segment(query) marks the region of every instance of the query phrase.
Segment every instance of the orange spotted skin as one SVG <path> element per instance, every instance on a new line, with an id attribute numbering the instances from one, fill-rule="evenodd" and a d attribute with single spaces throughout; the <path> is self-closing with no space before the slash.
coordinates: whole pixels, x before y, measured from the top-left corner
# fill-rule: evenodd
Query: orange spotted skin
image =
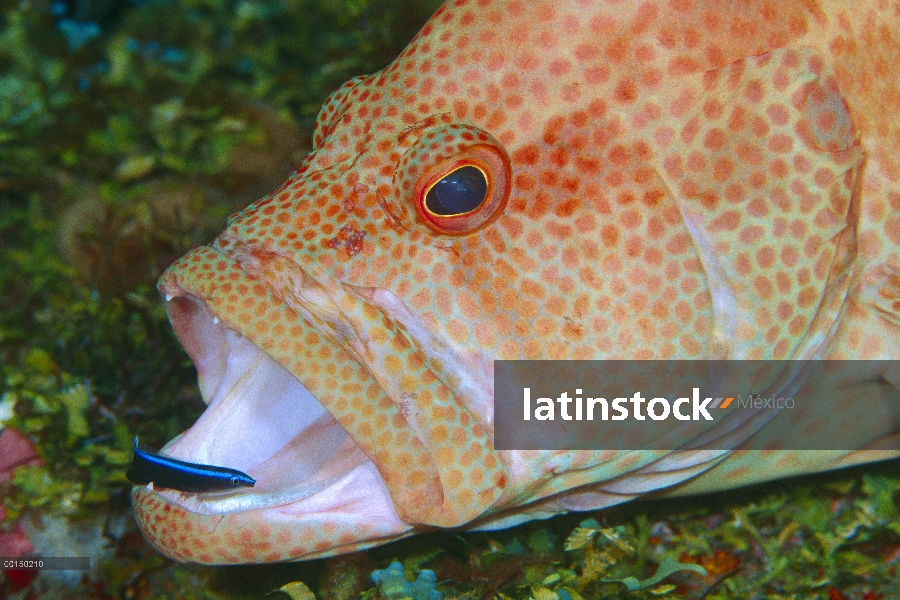
<path id="1" fill-rule="evenodd" d="M 226 326 L 240 333 L 288 369 L 338 421 L 378 469 L 400 518 L 409 528 L 402 531 L 344 513 L 296 517 L 262 509 L 211 516 L 194 513 L 143 487 L 133 492 L 137 519 L 150 542 L 174 559 L 210 563 L 265 562 L 312 558 L 366 547 L 427 528 L 485 524 L 500 526 L 565 510 L 603 507 L 702 474 L 681 491 L 714 489 L 880 457 L 787 453 L 666 467 L 655 453 L 497 452 L 490 441 L 492 359 L 897 358 L 900 352 L 900 75 L 900 1 L 854 3 L 774 0 L 721 3 L 701 0 L 545 1 L 452 0 L 442 7 L 394 63 L 379 73 L 353 79 L 330 96 L 317 119 L 313 151 L 286 184 L 233 217 L 217 240 L 182 257 L 163 276 L 159 287 L 167 296 L 197 298 Z M 471 215 L 442 218 L 425 212 L 420 199 L 429 184 L 459 164 L 474 164 L 489 176 L 488 201 Z"/>

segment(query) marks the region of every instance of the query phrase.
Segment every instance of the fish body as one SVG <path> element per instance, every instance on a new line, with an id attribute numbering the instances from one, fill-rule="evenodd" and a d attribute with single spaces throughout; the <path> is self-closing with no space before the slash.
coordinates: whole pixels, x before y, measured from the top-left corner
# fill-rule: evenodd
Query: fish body
<path id="1" fill-rule="evenodd" d="M 896 359 L 900 350 L 900 111 L 898 2 L 710 2 L 702 0 L 548 1 L 456 0 L 444 5 L 396 60 L 381 72 L 352 79 L 330 96 L 316 120 L 313 150 L 286 184 L 234 216 L 211 245 L 195 249 L 169 267 L 159 282 L 174 329 L 197 367 L 207 411 L 165 451 L 190 463 L 229 464 L 256 478 L 256 487 L 218 496 L 133 488 L 136 519 L 150 542 L 173 559 L 206 563 L 268 562 L 307 559 L 356 550 L 437 527 L 499 528 L 565 511 L 602 508 L 653 492 L 690 494 L 893 456 L 889 451 L 672 452 L 668 451 L 506 451 L 493 448 L 493 363 L 499 359 Z M 900 378 L 887 367 L 864 378 L 893 386 Z"/>
<path id="2" fill-rule="evenodd" d="M 137 485 L 151 485 L 155 488 L 162 488 L 188 492 L 209 492 L 229 490 L 242 487 L 252 487 L 256 481 L 241 471 L 224 467 L 192 463 L 153 453 L 140 450 L 137 437 L 135 437 L 133 464 L 126 474 L 130 482 Z"/>

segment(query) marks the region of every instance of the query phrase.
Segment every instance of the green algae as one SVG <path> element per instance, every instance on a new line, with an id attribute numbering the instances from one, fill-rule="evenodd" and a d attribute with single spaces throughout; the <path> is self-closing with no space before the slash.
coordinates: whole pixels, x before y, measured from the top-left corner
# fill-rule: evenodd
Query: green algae
<path id="1" fill-rule="evenodd" d="M 202 410 L 193 368 L 174 337 L 153 285 L 164 267 L 191 247 L 209 241 L 230 214 L 281 182 L 305 152 L 313 119 L 326 94 L 349 77 L 378 69 L 394 57 L 438 3 L 377 0 L 295 0 L 278 3 L 216 0 L 128 3 L 71 3 L 83 18 L 102 22 L 101 34 L 74 50 L 58 28 L 49 2 L 4 2 L 0 27 L 0 416 L 35 441 L 44 465 L 19 468 L 1 498 L 7 515 L 0 528 L 39 514 L 79 521 L 125 518 L 125 529 L 105 534 L 113 551 L 76 588 L 55 597 L 130 598 L 258 598 L 293 581 L 305 581 L 318 599 L 384 598 L 369 576 L 398 559 L 407 575 L 430 569 L 444 598 L 829 598 L 898 598 L 895 565 L 900 556 L 897 462 L 685 501 L 639 503 L 598 513 L 592 522 L 574 514 L 494 533 L 434 533 L 348 556 L 291 565 L 214 568 L 175 564 L 150 550 L 130 520 L 129 486 L 124 478 L 134 433 L 157 447 L 191 424 Z M 695 571 L 665 571 L 684 564 L 700 565 Z M 0 574 L 0 596 L 13 589 Z"/>

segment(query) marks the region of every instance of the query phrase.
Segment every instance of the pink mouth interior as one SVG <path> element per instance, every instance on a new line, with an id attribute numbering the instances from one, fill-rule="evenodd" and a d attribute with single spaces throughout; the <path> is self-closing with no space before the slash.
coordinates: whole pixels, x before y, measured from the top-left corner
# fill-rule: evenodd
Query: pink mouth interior
<path id="1" fill-rule="evenodd" d="M 192 462 L 239 469 L 257 480 L 256 486 L 225 493 L 185 494 L 169 490 L 162 493 L 197 512 L 208 512 L 283 505 L 318 495 L 318 500 L 340 479 L 377 476 L 380 490 L 361 490 L 367 500 L 393 512 L 393 504 L 373 464 L 335 419 L 287 369 L 240 334 L 224 326 L 201 301 L 185 296 L 170 299 L 167 306 L 176 333 L 197 368 L 201 394 L 208 407 L 194 425 L 163 448 L 163 454 Z"/>

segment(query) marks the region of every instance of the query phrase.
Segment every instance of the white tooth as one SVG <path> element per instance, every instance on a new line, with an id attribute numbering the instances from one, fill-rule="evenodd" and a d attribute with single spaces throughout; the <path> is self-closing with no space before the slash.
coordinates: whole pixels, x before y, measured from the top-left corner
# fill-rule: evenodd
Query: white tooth
<path id="1" fill-rule="evenodd" d="M 171 300 L 172 298 L 172 296 L 168 294 L 166 294 L 165 298 L 167 302 Z"/>
<path id="2" fill-rule="evenodd" d="M 147 489 L 151 491 L 153 491 L 154 490 L 153 483 L 152 481 L 147 484 Z"/>
<path id="3" fill-rule="evenodd" d="M 218 324 L 219 322 L 219 318 L 214 316 L 213 318 L 213 322 L 214 324 Z"/>

